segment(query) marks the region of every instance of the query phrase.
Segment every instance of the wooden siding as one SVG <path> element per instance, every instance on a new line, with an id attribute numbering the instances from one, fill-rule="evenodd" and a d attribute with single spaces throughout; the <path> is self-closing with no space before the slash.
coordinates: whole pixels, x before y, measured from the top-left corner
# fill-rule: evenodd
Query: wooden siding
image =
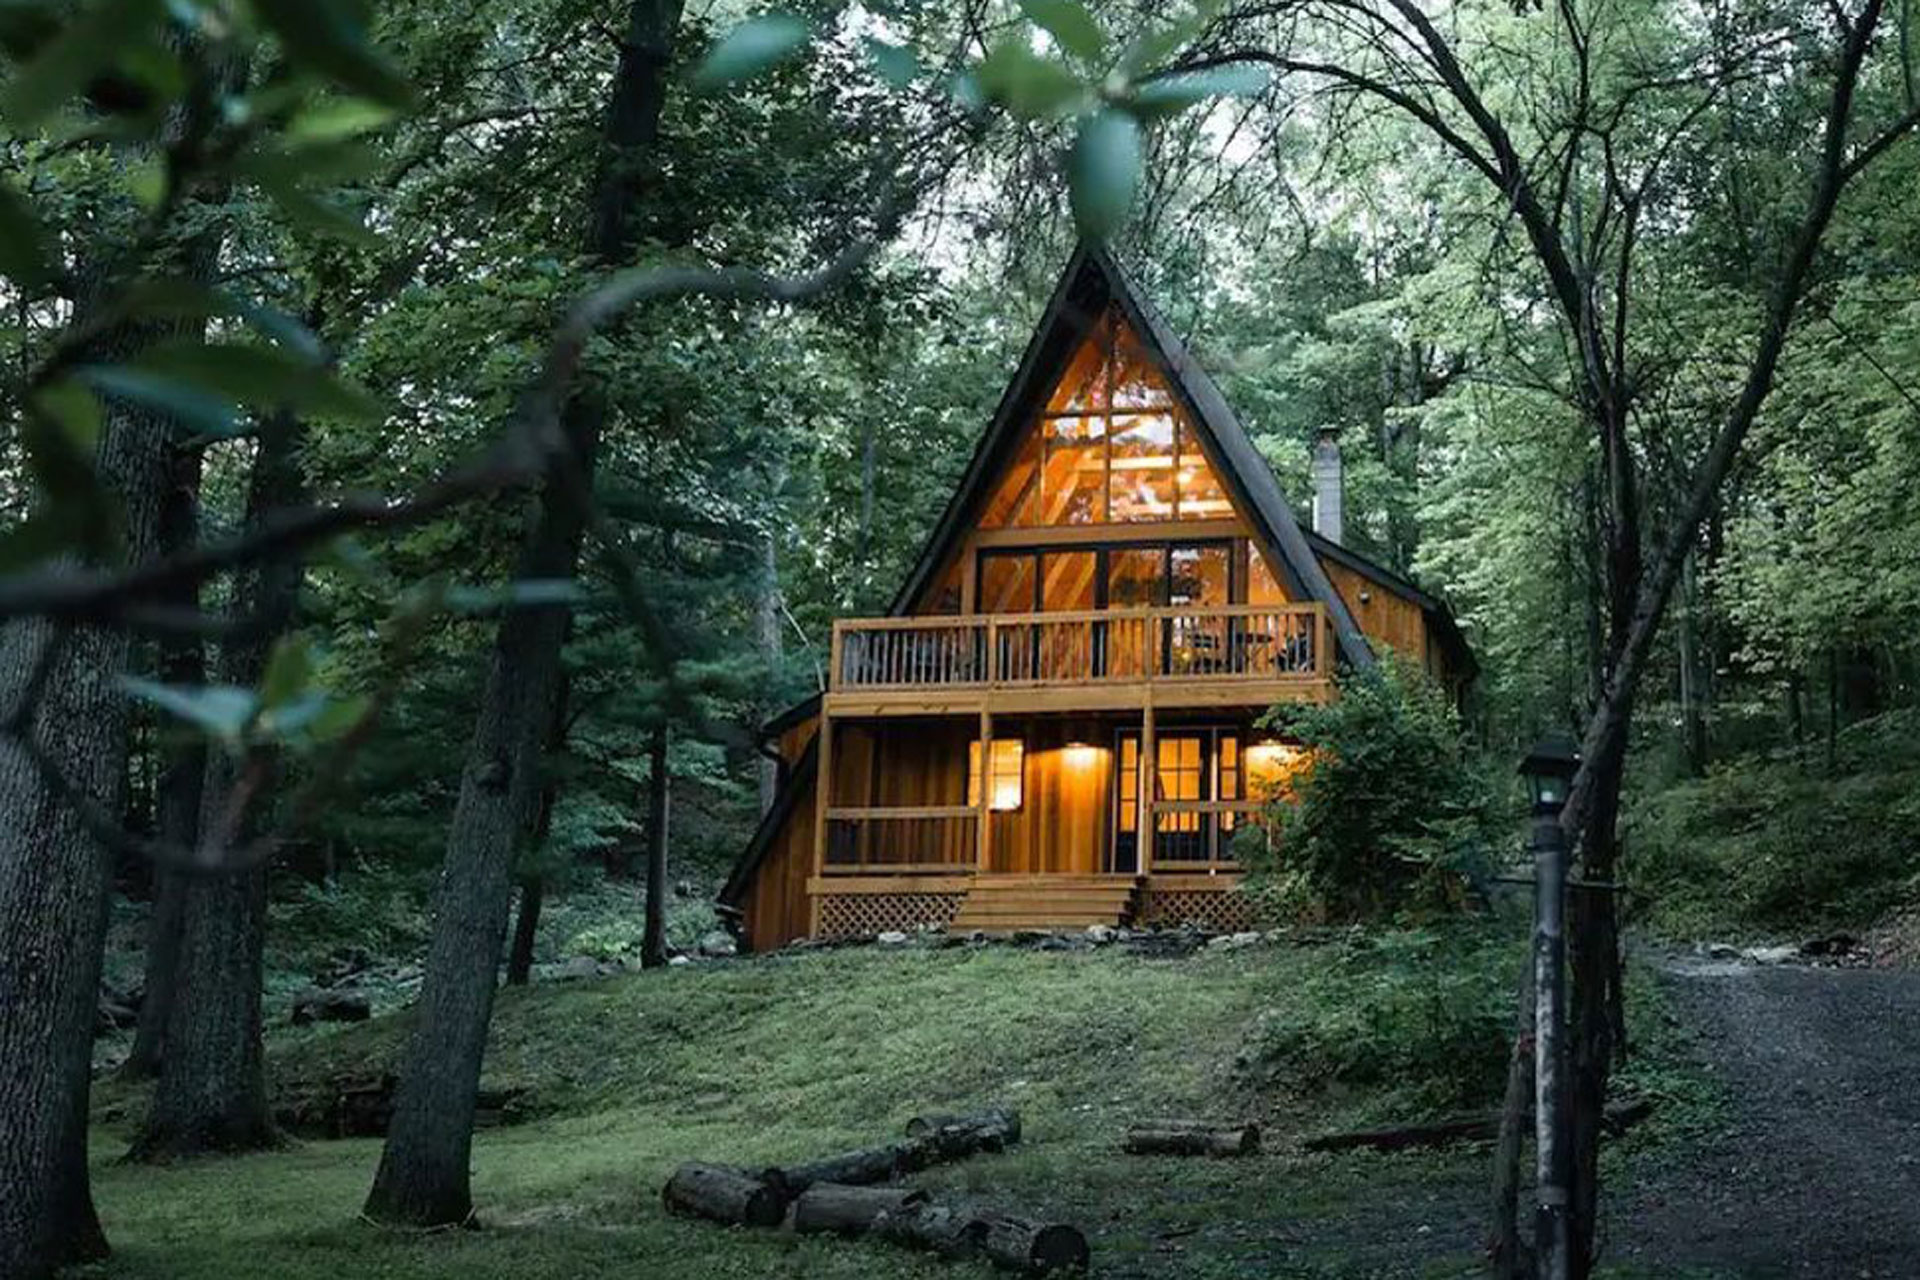
<path id="1" fill-rule="evenodd" d="M 995 724 L 995 735 L 1020 736 L 1026 741 L 1022 805 L 1017 811 L 994 813 L 988 871 L 1009 874 L 1094 874 L 1101 871 L 1102 855 L 1109 842 L 1108 816 L 1111 805 L 1113 723 L 1087 719 L 1050 719 L 1021 725 L 1009 722 Z"/>
<path id="2" fill-rule="evenodd" d="M 802 786 L 802 791 L 759 866 L 755 870 L 741 903 L 744 931 L 749 948 L 754 951 L 773 950 L 808 934 L 810 905 L 806 884 L 813 871 L 815 785 L 810 781 L 789 783 Z"/>

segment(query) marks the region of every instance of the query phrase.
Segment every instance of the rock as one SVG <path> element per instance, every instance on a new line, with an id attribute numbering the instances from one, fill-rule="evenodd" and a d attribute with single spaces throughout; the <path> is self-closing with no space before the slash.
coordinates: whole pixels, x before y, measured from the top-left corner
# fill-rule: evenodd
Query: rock
<path id="1" fill-rule="evenodd" d="M 909 941 L 909 937 L 906 933 L 899 931 L 886 931 L 878 934 L 873 941 L 883 946 L 903 946 Z"/>
<path id="2" fill-rule="evenodd" d="M 1802 943 L 1798 953 L 1807 957 L 1845 956 L 1859 949 L 1859 939 L 1843 931 L 1833 934 L 1810 939 Z"/>
<path id="3" fill-rule="evenodd" d="M 685 966 L 692 963 L 691 957 L 684 954 L 679 954 L 671 957 L 668 962 L 669 967 Z"/>
<path id="4" fill-rule="evenodd" d="M 1796 947 L 1788 945 L 1751 948 L 1743 953 L 1745 958 L 1759 964 L 1775 965 L 1787 962 L 1797 958 L 1799 953 Z"/>
<path id="5" fill-rule="evenodd" d="M 306 1025 L 317 1022 L 359 1022 L 368 1020 L 371 1015 L 370 998 L 362 992 L 313 989 L 298 994 L 292 1004 L 290 1018 L 293 1025 Z"/>
<path id="6" fill-rule="evenodd" d="M 698 947 L 700 954 L 712 957 L 730 957 L 737 954 L 737 943 L 730 934 L 717 930 L 704 936 L 701 940 Z"/>
<path id="7" fill-rule="evenodd" d="M 1706 953 L 1710 958 L 1724 960 L 1735 960 L 1743 958 L 1741 949 L 1727 944 L 1716 943 L 1706 945 Z"/>
<path id="8" fill-rule="evenodd" d="M 697 892 L 692 882 L 684 879 L 676 883 L 674 892 L 676 897 L 686 899 L 694 897 Z"/>
<path id="9" fill-rule="evenodd" d="M 1089 940 L 1096 945 L 1105 945 L 1116 940 L 1116 931 L 1113 926 L 1097 923 L 1087 927 L 1086 935 Z"/>
<path id="10" fill-rule="evenodd" d="M 575 956 L 553 967 L 549 975 L 552 979 L 564 981 L 596 978 L 601 975 L 600 963 L 596 958 L 589 956 Z"/>
<path id="11" fill-rule="evenodd" d="M 1259 944 L 1263 940 L 1262 934 L 1256 931 L 1246 931 L 1233 934 L 1227 939 L 1229 949 L 1241 949 Z"/>

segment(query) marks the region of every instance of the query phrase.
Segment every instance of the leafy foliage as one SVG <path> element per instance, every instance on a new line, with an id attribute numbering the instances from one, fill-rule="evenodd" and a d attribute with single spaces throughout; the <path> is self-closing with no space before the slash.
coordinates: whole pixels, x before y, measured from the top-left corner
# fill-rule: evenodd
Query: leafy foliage
<path id="1" fill-rule="evenodd" d="M 1471 879 L 1484 871 L 1495 831 L 1491 789 L 1482 764 L 1466 751 L 1458 719 L 1444 692 L 1412 665 L 1397 661 L 1341 679 L 1339 698 L 1325 705 L 1278 705 L 1262 722 L 1302 744 L 1306 759 L 1268 806 L 1274 833 L 1272 852 L 1258 831 L 1240 837 L 1246 856 L 1289 897 L 1303 906 L 1339 920 L 1442 910 L 1461 905 Z"/>

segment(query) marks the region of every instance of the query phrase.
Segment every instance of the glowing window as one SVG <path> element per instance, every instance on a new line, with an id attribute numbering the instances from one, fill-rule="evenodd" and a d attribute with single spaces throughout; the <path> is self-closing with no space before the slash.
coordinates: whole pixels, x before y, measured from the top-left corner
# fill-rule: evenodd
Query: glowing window
<path id="1" fill-rule="evenodd" d="M 992 787 L 989 807 L 995 811 L 1010 811 L 1020 809 L 1023 799 L 1024 743 L 1018 739 L 994 739 L 992 746 Z M 969 743 L 968 805 L 977 807 L 980 802 L 980 742 L 976 740 Z"/>

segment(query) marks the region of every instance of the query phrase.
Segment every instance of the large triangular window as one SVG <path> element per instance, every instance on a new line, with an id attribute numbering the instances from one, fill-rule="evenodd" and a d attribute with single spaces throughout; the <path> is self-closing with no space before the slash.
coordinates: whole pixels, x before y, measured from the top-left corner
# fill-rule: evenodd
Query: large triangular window
<path id="1" fill-rule="evenodd" d="M 1073 356 L 1037 418 L 1025 431 L 979 523 L 984 528 L 1207 520 L 1234 514 L 1191 420 L 1179 406 L 1161 368 L 1116 310 L 1109 309 Z"/>

